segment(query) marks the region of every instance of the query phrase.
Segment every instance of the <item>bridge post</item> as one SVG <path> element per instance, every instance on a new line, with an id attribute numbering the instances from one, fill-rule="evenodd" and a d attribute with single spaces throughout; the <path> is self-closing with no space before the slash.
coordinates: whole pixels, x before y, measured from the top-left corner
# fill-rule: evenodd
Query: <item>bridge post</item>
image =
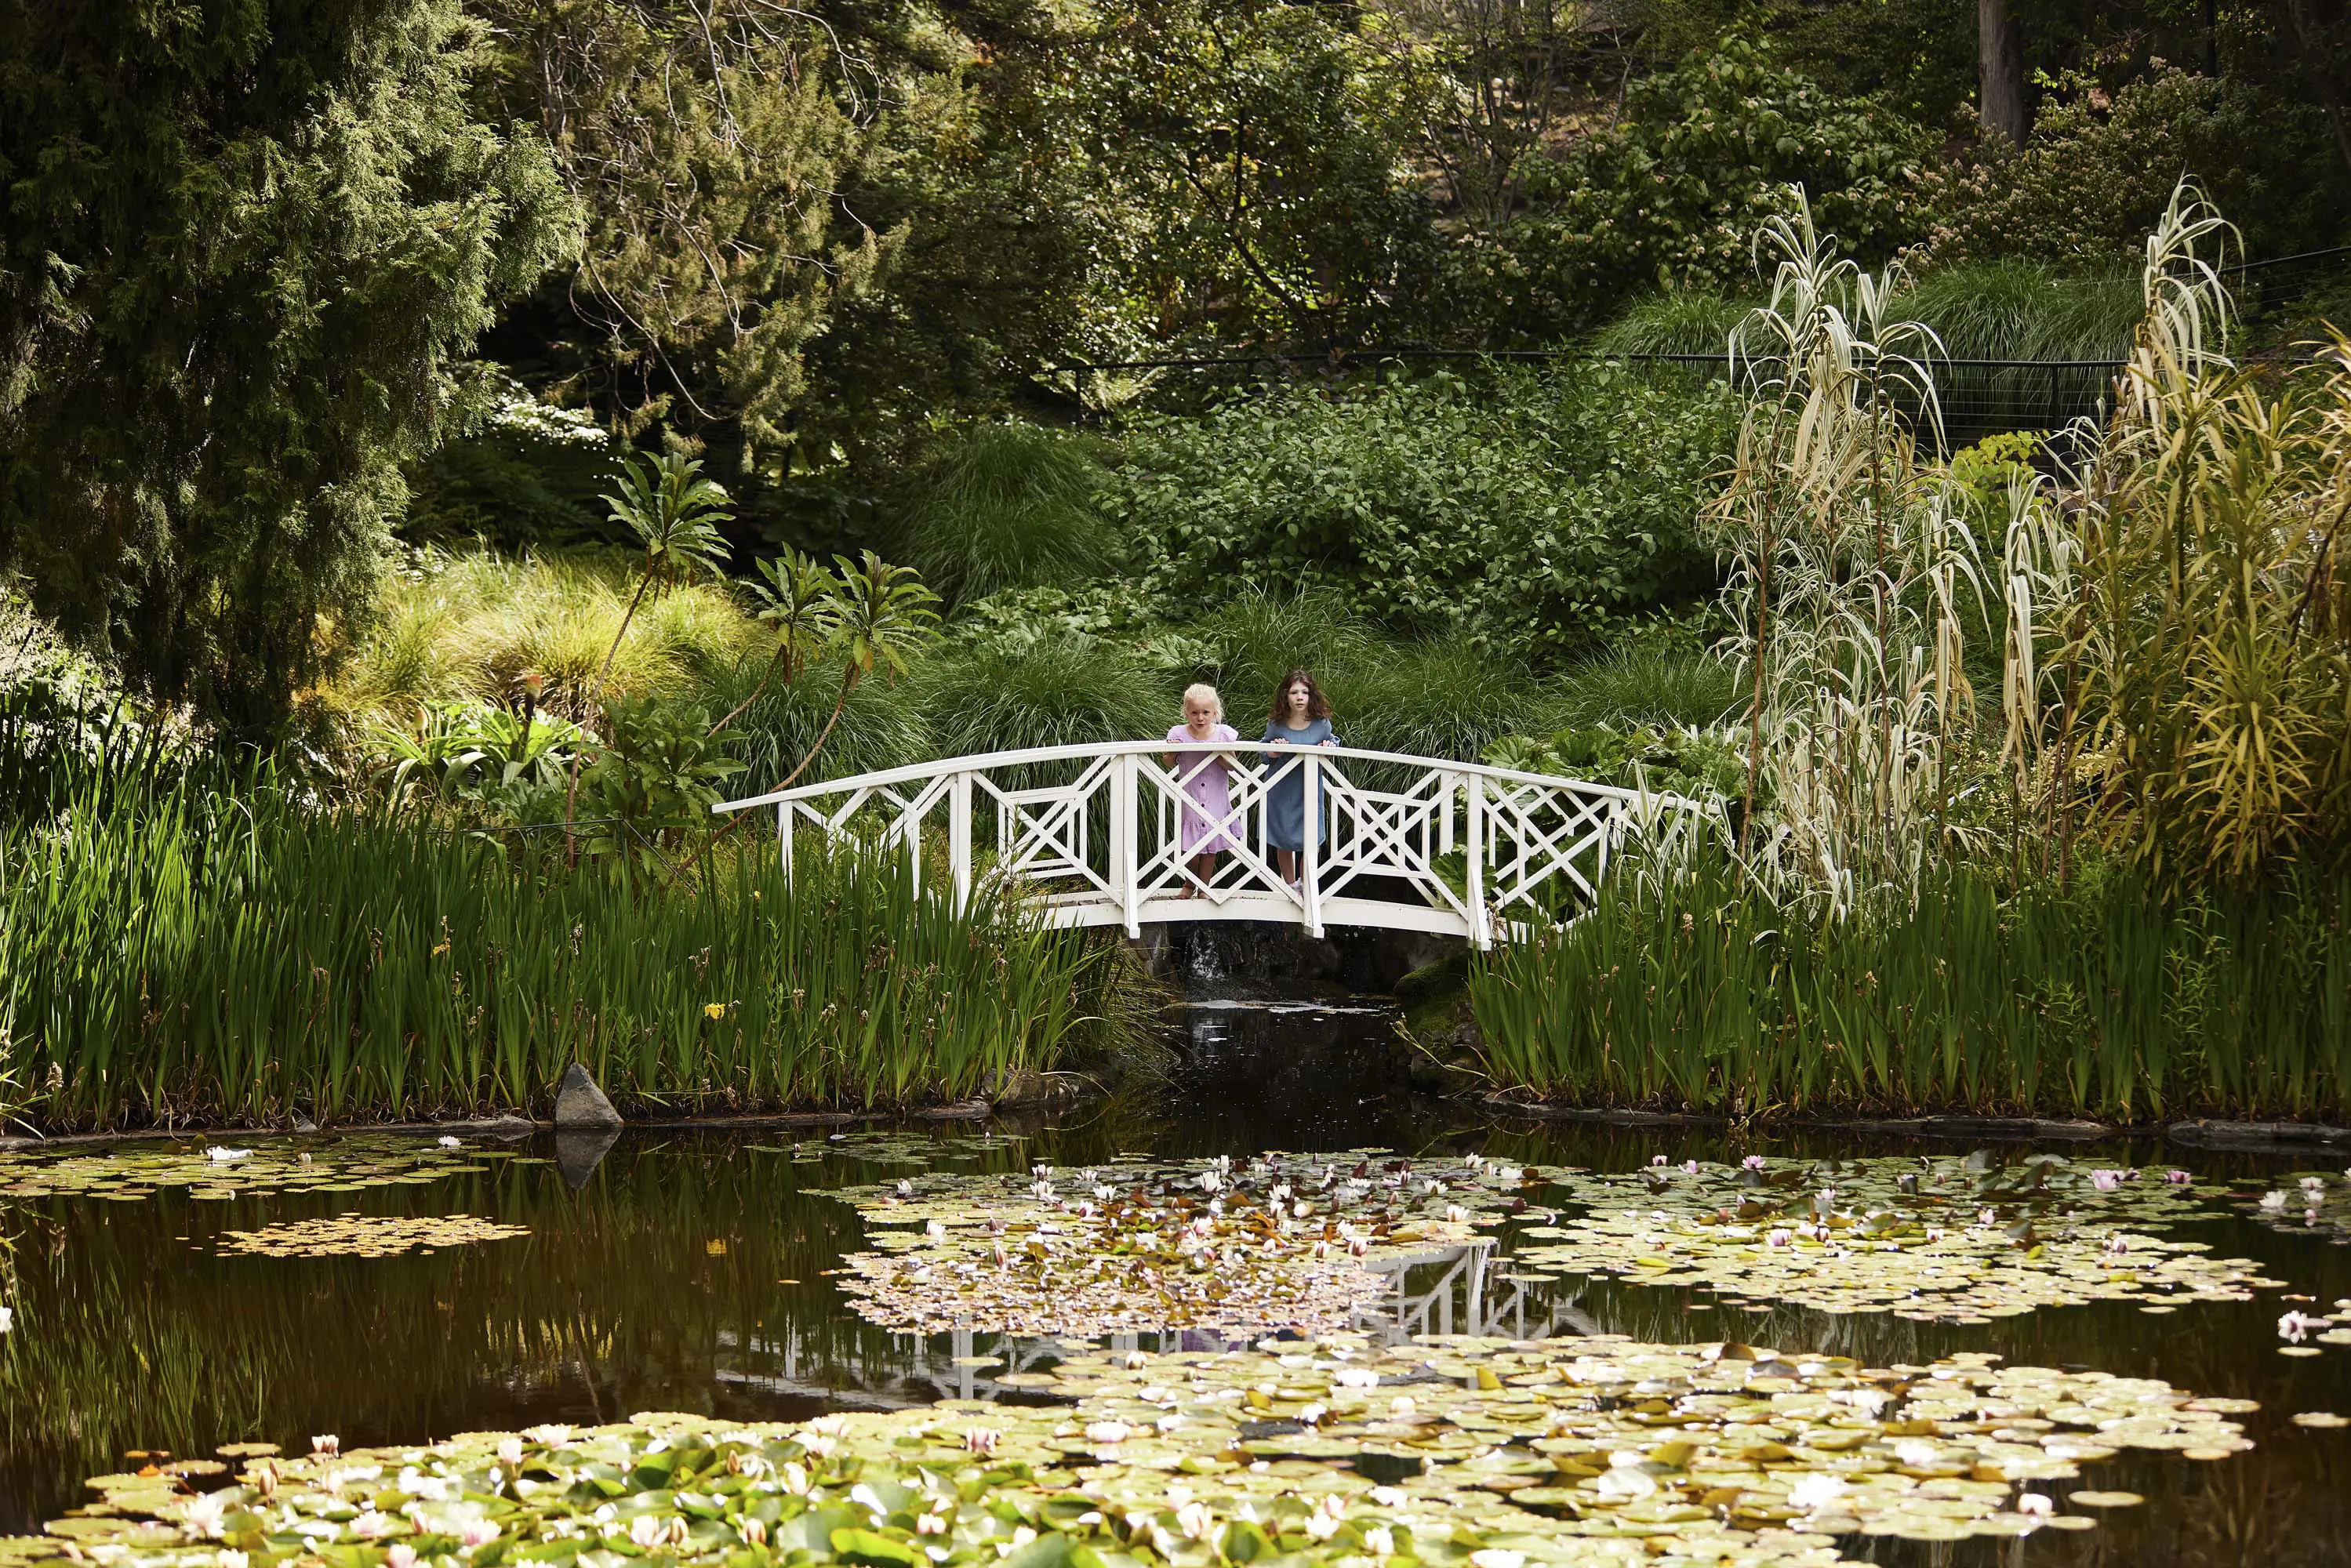
<path id="1" fill-rule="evenodd" d="M 792 805 L 789 802 L 778 802 L 777 810 L 779 868 L 788 883 L 789 879 L 792 861 Z"/>
<path id="2" fill-rule="evenodd" d="M 954 907 L 958 915 L 968 909 L 972 891 L 971 837 L 972 776 L 967 770 L 956 773 L 950 783 L 949 847 Z"/>
<path id="3" fill-rule="evenodd" d="M 1304 754 L 1303 762 L 1301 825 L 1304 829 L 1301 856 L 1301 888 L 1304 925 L 1309 935 L 1318 939 L 1324 936 L 1319 876 L 1322 831 L 1322 796 L 1320 775 L 1322 759 L 1311 748 Z"/>
<path id="4" fill-rule="evenodd" d="M 1109 771 L 1110 800 L 1110 851 L 1109 879 L 1129 938 L 1140 938 L 1137 852 L 1137 810 L 1138 758 L 1130 752 L 1115 758 Z"/>
<path id="5" fill-rule="evenodd" d="M 1475 773 L 1468 778 L 1465 814 L 1466 875 L 1465 893 L 1472 943 L 1481 951 L 1491 947 L 1491 933 L 1484 890 L 1484 863 L 1487 836 L 1484 805 L 1484 779 Z"/>

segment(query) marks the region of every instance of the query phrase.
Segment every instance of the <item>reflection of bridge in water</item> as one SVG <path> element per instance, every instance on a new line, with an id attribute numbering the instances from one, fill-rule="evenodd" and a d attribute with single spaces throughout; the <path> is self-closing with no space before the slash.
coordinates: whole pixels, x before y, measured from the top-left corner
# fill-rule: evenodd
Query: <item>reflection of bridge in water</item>
<path id="1" fill-rule="evenodd" d="M 846 1408 L 902 1408 L 952 1398 L 1024 1397 L 1031 1392 L 1004 1377 L 1045 1370 L 1063 1357 L 1069 1347 L 1055 1339 L 1011 1336 L 964 1328 L 937 1335 L 892 1335 L 904 1359 L 881 1377 L 831 1358 L 803 1358 L 791 1340 L 736 1342 L 722 1333 L 721 1348 L 738 1349 L 770 1369 L 758 1372 L 721 1366 L 716 1375 L 720 1385 L 762 1395 L 814 1397 Z M 1569 1293 L 1550 1281 L 1532 1281 L 1508 1274 L 1510 1260 L 1490 1240 L 1394 1258 L 1365 1267 L 1389 1282 L 1382 1297 L 1355 1309 L 1351 1326 L 1392 1345 L 1420 1335 L 1461 1333 L 1523 1340 L 1601 1332 Z M 1262 1336 L 1232 1337 L 1189 1328 L 1107 1335 L 1101 1343 L 1119 1350 L 1213 1352 L 1250 1347 Z"/>
<path id="2" fill-rule="evenodd" d="M 1319 937 L 1328 924 L 1462 936 L 1482 947 L 1514 925 L 1550 925 L 1590 901 L 1615 853 L 1635 834 L 1656 845 L 1684 837 L 1705 820 L 1704 810 L 1682 797 L 1429 758 L 1346 747 L 1301 748 L 1238 742 L 1177 753 L 1171 769 L 1165 742 L 1116 742 L 947 758 L 722 803 L 714 811 L 773 810 L 780 857 L 789 870 L 797 842 L 873 842 L 904 850 L 919 878 L 930 849 L 938 852 L 957 905 L 988 883 L 1038 890 L 1050 925 L 1122 926 L 1133 936 L 1146 924 L 1230 919 L 1299 924 Z M 1184 793 L 1190 773 L 1228 764 L 1227 806 L 1213 822 Z M 1282 799 L 1308 824 L 1290 880 L 1270 830 Z M 1219 848 L 1213 873 L 1198 875 L 1186 841 Z"/>

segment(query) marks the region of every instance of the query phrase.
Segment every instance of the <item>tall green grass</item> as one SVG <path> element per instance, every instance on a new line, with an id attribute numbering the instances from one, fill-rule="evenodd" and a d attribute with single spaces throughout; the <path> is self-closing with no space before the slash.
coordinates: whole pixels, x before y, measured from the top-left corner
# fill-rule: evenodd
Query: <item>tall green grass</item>
<path id="1" fill-rule="evenodd" d="M 2033 1113 L 2131 1121 L 2184 1113 L 2335 1115 L 2351 1104 L 2351 882 L 2308 875 L 2267 894 L 2168 900 L 2125 875 L 2066 894 L 2049 883 L 2006 894 L 1985 872 L 1959 868 L 1929 880 L 1910 910 L 1811 924 L 1782 911 L 1719 868 L 1618 889 L 1565 931 L 1502 947 L 1472 966 L 1469 985 L 1489 1072 L 1499 1083 L 1573 1103 L 1682 1106 L 1736 1114 L 1821 1111 Z"/>
<path id="2" fill-rule="evenodd" d="M 951 604 L 961 604 L 1007 589 L 1084 580 L 1106 570 L 1118 555 L 1117 538 L 1097 501 L 1103 470 L 1088 439 L 1014 420 L 976 425 L 941 437 L 907 479 L 896 548 Z"/>
<path id="3" fill-rule="evenodd" d="M 998 1072 L 1050 1066 L 1115 1005 L 1115 950 L 1083 934 L 1043 931 L 1017 906 L 983 897 L 962 915 L 921 892 L 903 862 L 803 853 L 788 884 L 760 837 L 667 887 L 601 861 L 565 868 L 555 854 L 445 832 L 422 821 L 312 806 L 266 774 L 239 782 L 91 775 L 0 828 L 0 1018 L 13 1036 L 13 1072 L 37 1093 L 32 1113 L 52 1127 L 226 1120 L 344 1119 L 540 1107 L 567 1064 L 581 1061 L 624 1109 L 899 1103 L 972 1094 Z"/>

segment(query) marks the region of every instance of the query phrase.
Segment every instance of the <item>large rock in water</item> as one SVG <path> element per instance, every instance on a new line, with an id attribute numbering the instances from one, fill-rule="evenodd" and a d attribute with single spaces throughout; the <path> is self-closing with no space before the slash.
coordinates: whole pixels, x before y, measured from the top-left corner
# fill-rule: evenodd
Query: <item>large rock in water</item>
<path id="1" fill-rule="evenodd" d="M 576 1062 L 567 1069 L 557 1087 L 554 1113 L 554 1123 L 559 1131 L 618 1130 L 623 1124 L 621 1116 L 583 1066 Z"/>

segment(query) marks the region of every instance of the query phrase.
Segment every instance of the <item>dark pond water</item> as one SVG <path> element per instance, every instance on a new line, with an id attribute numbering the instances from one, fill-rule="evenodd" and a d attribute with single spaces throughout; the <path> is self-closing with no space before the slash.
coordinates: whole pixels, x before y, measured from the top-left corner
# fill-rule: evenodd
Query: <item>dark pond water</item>
<path id="1" fill-rule="evenodd" d="M 757 1420 L 913 1404 L 989 1388 L 950 1363 L 972 1343 L 883 1333 L 848 1313 L 826 1272 L 861 1242 L 856 1213 L 817 1189 L 887 1174 L 885 1167 L 793 1160 L 790 1134 L 771 1130 L 628 1135 L 575 1188 L 547 1141 L 429 1184 L 204 1201 L 173 1190 L 134 1203 L 80 1197 L 0 1200 L 16 1321 L 0 1348 L 0 1531 L 37 1530 L 133 1449 L 200 1456 L 224 1441 L 260 1438 L 307 1450 L 311 1433 L 337 1432 L 347 1448 L 549 1421 L 589 1423 L 663 1408 Z M 2149 1317 L 2126 1302 L 2054 1309 L 1976 1326 L 1722 1306 L 1685 1290 L 1573 1282 L 1479 1299 L 1488 1333 L 1614 1332 L 1661 1341 L 1723 1339 L 1853 1355 L 1877 1366 L 1977 1349 L 2038 1364 L 2086 1366 L 2262 1402 L 2247 1425 L 2259 1448 L 2220 1462 L 2157 1455 L 2087 1467 L 2082 1485 L 2144 1493 L 2147 1506 L 2107 1515 L 2097 1531 L 1951 1547 L 1855 1541 L 1851 1552 L 1891 1563 L 2351 1563 L 2351 1432 L 2295 1427 L 2294 1411 L 2351 1411 L 2351 1347 L 2298 1359 L 2278 1354 L 2283 1292 Z M 987 1157 L 1077 1166 L 1123 1152 L 1192 1155 L 1373 1146 L 1616 1168 L 1727 1153 L 1720 1134 L 1499 1124 L 1470 1106 L 1414 1096 L 1384 1011 L 1361 1003 L 1349 1011 L 1196 1005 L 1178 1012 L 1179 1065 L 1164 1089 L 1069 1112 Z M 352 1211 L 375 1215 L 466 1214 L 528 1228 L 528 1237 L 385 1260 L 222 1257 L 221 1232 Z M 2321 1312 L 2351 1291 L 2351 1250 L 2230 1217 L 2188 1232 L 2263 1263 Z M 2289 1173 L 2293 1163 L 2117 1145 L 2063 1152 L 2102 1163 L 2186 1166 L 2203 1178 Z M 1426 1328 L 1469 1330 L 1472 1301 L 1437 1270 L 1403 1286 Z M 1912 1153 L 1903 1144 L 1811 1135 L 1761 1137 L 1729 1153 Z M 1036 1356 L 982 1336 L 977 1348 Z"/>

